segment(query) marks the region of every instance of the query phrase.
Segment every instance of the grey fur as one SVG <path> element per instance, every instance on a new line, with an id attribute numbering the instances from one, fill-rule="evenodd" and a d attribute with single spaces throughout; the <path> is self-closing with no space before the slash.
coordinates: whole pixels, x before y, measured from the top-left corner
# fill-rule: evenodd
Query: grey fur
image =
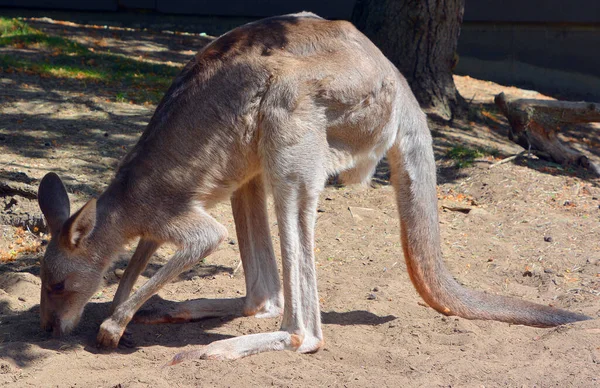
<path id="1" fill-rule="evenodd" d="M 263 351 L 289 349 L 301 352 L 316 352 L 323 344 L 314 260 L 314 225 L 318 197 L 329 175 L 338 173 L 347 183 L 368 182 L 380 158 L 388 154 L 400 214 L 402 240 L 410 278 L 427 303 L 444 314 L 533 325 L 548 326 L 584 319 L 584 316 L 508 298 L 486 295 L 460 287 L 444 267 L 441 255 L 437 208 L 435 164 L 427 121 L 404 78 L 379 50 L 347 21 L 326 21 L 308 13 L 267 19 L 239 27 L 209 44 L 186 66 L 165 95 L 140 140 L 123 161 L 113 181 L 99 199 L 65 221 L 65 199 L 54 177 L 42 182 L 40 204 L 51 226 L 65 223 L 53 236 L 42 264 L 42 325 L 59 335 L 71 330 L 116 254 L 129 240 L 142 237 L 115 297 L 112 315 L 101 324 L 98 343 L 115 348 L 136 311 L 165 284 L 215 250 L 227 235 L 226 229 L 205 211 L 216 203 L 231 198 L 246 280 L 247 297 L 220 301 L 202 300 L 186 302 L 173 311 L 138 318 L 144 322 L 186 320 L 225 314 L 271 316 L 283 313 L 282 330 L 214 342 L 205 348 L 177 356 L 173 362 L 195 357 L 232 359 Z M 166 241 L 175 244 L 179 250 L 150 280 L 130 296 L 132 286 L 154 251 Z M 283 300 L 266 216 L 265 199 L 267 189 L 273 194 L 281 239 L 283 274 Z M 63 281 L 66 293 L 52 292 L 52 288 Z"/>

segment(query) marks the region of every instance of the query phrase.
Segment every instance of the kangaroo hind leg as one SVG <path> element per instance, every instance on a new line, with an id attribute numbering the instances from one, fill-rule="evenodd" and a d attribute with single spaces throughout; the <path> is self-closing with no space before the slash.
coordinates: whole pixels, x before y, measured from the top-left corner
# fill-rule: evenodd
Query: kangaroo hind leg
<path id="1" fill-rule="evenodd" d="M 323 341 L 314 256 L 314 230 L 318 197 L 324 186 L 326 178 L 325 154 L 327 147 L 320 140 L 315 131 L 304 131 L 305 136 L 299 136 L 296 142 L 281 144 L 265 144 L 265 151 L 277 150 L 265 153 L 265 176 L 272 188 L 276 211 L 281 244 L 284 303 L 283 319 L 280 330 L 275 332 L 254 334 L 214 342 L 199 349 L 178 354 L 171 363 L 177 363 L 187 359 L 235 359 L 262 352 L 280 350 L 292 350 L 304 353 L 315 352 L 323 346 Z M 301 128 L 293 133 L 303 133 Z"/>

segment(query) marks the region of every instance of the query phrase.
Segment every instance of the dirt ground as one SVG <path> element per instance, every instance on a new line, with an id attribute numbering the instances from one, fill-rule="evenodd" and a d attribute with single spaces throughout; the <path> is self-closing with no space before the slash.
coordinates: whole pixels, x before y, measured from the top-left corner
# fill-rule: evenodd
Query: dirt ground
<path id="1" fill-rule="evenodd" d="M 501 91 L 514 96 L 542 97 L 536 93 L 463 77 L 455 77 L 461 93 L 480 114 L 479 119 L 452 122 L 431 121 L 439 167 L 439 205 L 445 263 L 460 282 L 475 289 L 514 296 L 587 314 L 597 319 L 548 330 L 442 316 L 424 304 L 409 281 L 401 251 L 397 213 L 384 166 L 377 172 L 372 188 L 328 186 L 321 197 L 317 224 L 316 251 L 320 296 L 326 346 L 313 356 L 284 352 L 262 354 L 231 362 L 191 361 L 170 367 L 163 367 L 174 354 L 224 338 L 278 329 L 281 319 L 209 319 L 197 323 L 129 326 L 135 346 L 106 352 L 95 347 L 95 335 L 117 287 L 119 270 L 125 267 L 131 251 L 124 252 L 106 276 L 106 282 L 87 306 L 80 326 L 68 339 L 53 339 L 39 328 L 39 262 L 46 237 L 35 200 L 38 182 L 47 171 L 55 171 L 64 178 L 76 208 L 107 185 L 119 160 L 141 134 L 153 111 L 155 105 L 117 102 L 111 97 L 116 91 L 74 80 L 68 82 L 5 69 L 0 74 L 0 224 L 0 384 L 10 386 L 106 387 L 229 386 L 433 387 L 442 386 L 478 387 L 517 386 L 591 387 L 600 385 L 600 194 L 599 180 L 580 170 L 571 170 L 535 159 L 524 158 L 489 169 L 490 164 L 521 151 L 506 139 L 507 124 L 492 106 L 492 96 Z M 204 36 L 103 29 L 37 20 L 30 23 L 49 34 L 66 36 L 88 46 L 154 62 L 182 64 L 210 38 Z M 217 252 L 164 288 L 151 303 L 192 299 L 240 297 L 245 291 L 232 215 L 227 202 L 213 209 L 211 213 L 229 229 L 230 237 Z M 566 131 L 564 138 L 597 162 L 600 154 L 600 139 L 583 126 Z M 471 166 L 459 169 L 446 154 L 456 146 L 484 149 Z M 145 272 L 138 286 L 167 261 L 173 249 L 160 249 Z M 3 47 L 2 54 L 37 56 L 36 51 Z M 273 240 L 279 252 L 277 228 L 270 205 Z M 21 219 L 28 228 L 10 226 Z"/>

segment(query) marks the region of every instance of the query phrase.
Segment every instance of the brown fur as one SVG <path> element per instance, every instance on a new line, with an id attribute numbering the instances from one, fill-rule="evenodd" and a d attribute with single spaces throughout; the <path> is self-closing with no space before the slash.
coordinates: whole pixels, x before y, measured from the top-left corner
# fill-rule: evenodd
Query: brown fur
<path id="1" fill-rule="evenodd" d="M 236 358 L 264 351 L 288 349 L 313 353 L 323 345 L 314 260 L 314 225 L 318 197 L 328 176 L 337 173 L 347 182 L 367 182 L 381 157 L 388 155 L 401 219 L 401 238 L 410 279 L 426 302 L 444 314 L 538 326 L 551 326 L 588 318 L 581 315 L 513 299 L 463 289 L 444 267 L 441 255 L 437 209 L 435 165 L 426 119 L 403 77 L 378 49 L 349 23 L 326 21 L 309 13 L 267 19 L 239 27 L 209 44 L 185 67 L 169 89 L 136 146 L 126 156 L 106 191 L 69 218 L 68 199 L 59 178 L 51 173 L 40 183 L 40 206 L 54 232 L 42 264 L 42 325 L 60 335 L 75 327 L 84 305 L 99 285 L 102 275 L 123 245 L 135 237 L 142 238 L 115 296 L 112 315 L 101 326 L 97 342 L 115 348 L 132 316 L 161 286 L 212 252 L 227 236 L 226 230 L 205 211 L 217 202 L 231 199 L 247 286 L 245 298 L 183 302 L 176 312 L 159 311 L 141 318 L 145 322 L 161 322 L 166 317 L 192 319 L 230 314 L 284 315 L 280 331 L 218 341 L 204 348 L 175 357 L 173 363 L 188 358 Z M 149 281 L 129 297 L 133 284 L 156 249 L 167 241 L 179 247 L 175 255 Z M 266 190 L 273 193 L 281 242 L 284 284 L 281 288 L 266 215 Z"/>

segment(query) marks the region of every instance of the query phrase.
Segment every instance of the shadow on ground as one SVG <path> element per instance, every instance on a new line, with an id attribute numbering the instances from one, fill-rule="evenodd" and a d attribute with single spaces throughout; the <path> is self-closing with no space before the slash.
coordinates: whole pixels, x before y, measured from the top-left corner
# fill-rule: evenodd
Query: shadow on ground
<path id="1" fill-rule="evenodd" d="M 50 334 L 42 331 L 39 325 L 39 304 L 26 311 L 14 312 L 4 303 L 0 303 L 0 311 L 2 318 L 0 334 L 3 340 L 0 350 L 0 358 L 8 359 L 21 368 L 31 365 L 56 352 L 65 352 L 82 350 L 89 353 L 110 355 L 112 353 L 129 354 L 145 347 L 156 346 L 182 348 L 188 345 L 206 345 L 215 341 L 233 337 L 228 335 L 215 334 L 210 331 L 236 318 L 235 316 L 205 319 L 194 322 L 149 325 L 132 323 L 128 326 L 128 339 L 134 345 L 130 347 L 121 347 L 113 350 L 101 349 L 96 346 L 96 336 L 101 322 L 109 315 L 110 302 L 94 303 L 87 304 L 80 324 L 71 335 L 62 339 L 53 339 Z M 363 325 L 376 326 L 397 319 L 393 315 L 379 316 L 367 311 L 357 311 L 341 312 L 330 311 L 322 313 L 323 323 L 337 325 Z M 173 306 L 177 303 L 154 296 L 144 305 L 151 307 L 158 305 Z M 186 330 L 180 330 L 180 325 L 187 325 Z"/>

